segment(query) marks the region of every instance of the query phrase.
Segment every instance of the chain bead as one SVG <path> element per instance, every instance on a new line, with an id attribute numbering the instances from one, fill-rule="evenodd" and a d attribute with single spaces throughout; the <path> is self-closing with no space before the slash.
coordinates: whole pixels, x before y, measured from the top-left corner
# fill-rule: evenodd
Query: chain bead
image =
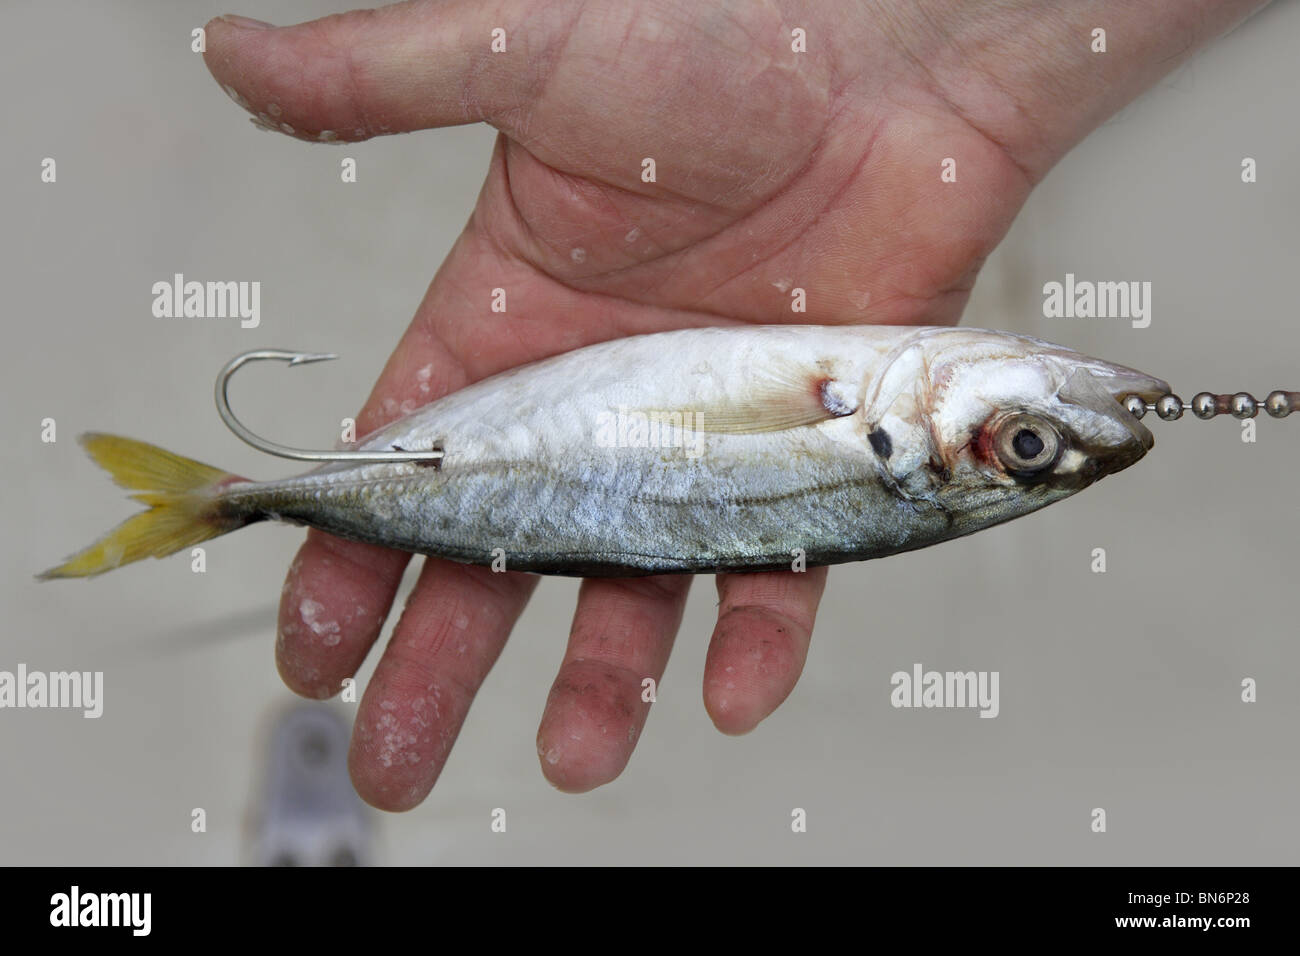
<path id="1" fill-rule="evenodd" d="M 1214 394 L 1207 392 L 1196 393 L 1191 402 L 1193 414 L 1200 419 L 1209 419 L 1214 417 L 1216 413 L 1216 398 Z"/>
<path id="2" fill-rule="evenodd" d="M 1280 390 L 1269 393 L 1265 401 L 1265 407 L 1269 415 L 1276 418 L 1286 417 L 1290 412 L 1294 410 L 1289 396 L 1286 392 Z"/>
<path id="3" fill-rule="evenodd" d="M 1252 395 L 1243 392 L 1233 395 L 1231 402 L 1231 413 L 1238 419 L 1254 418 L 1258 413 L 1258 404 Z"/>
<path id="4" fill-rule="evenodd" d="M 1143 418 L 1147 410 L 1145 402 L 1138 395 L 1130 395 L 1124 401 L 1124 407 L 1138 419 Z"/>
<path id="5" fill-rule="evenodd" d="M 1183 411 L 1183 401 L 1175 394 L 1170 393 L 1163 396 L 1155 403 L 1155 409 L 1158 415 L 1162 420 L 1171 421 L 1181 418 Z"/>

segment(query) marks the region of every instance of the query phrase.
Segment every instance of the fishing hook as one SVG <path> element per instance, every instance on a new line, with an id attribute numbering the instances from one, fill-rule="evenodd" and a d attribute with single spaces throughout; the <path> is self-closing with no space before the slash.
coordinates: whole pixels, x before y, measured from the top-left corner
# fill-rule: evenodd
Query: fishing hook
<path id="1" fill-rule="evenodd" d="M 227 391 L 229 380 L 238 369 L 248 362 L 262 360 L 275 360 L 288 362 L 289 367 L 339 358 L 337 354 L 299 352 L 273 349 L 248 351 L 233 358 L 222 368 L 216 380 L 214 397 L 218 412 L 229 429 L 245 443 L 265 453 L 285 458 L 309 461 L 398 462 L 432 463 L 440 461 L 444 455 L 441 450 L 423 451 L 345 451 L 296 449 L 269 441 L 258 436 L 241 423 L 230 408 Z"/>

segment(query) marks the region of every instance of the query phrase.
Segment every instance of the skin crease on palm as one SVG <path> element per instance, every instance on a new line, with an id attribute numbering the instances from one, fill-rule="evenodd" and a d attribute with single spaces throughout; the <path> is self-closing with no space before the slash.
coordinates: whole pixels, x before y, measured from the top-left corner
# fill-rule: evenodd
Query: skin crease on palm
<path id="1" fill-rule="evenodd" d="M 1008 2 L 704 0 L 436 0 L 361 11 L 280 29 L 229 16 L 208 23 L 206 64 L 233 99 L 290 136 L 341 141 L 483 120 L 501 132 L 472 218 L 438 271 L 357 422 L 362 434 L 396 417 L 403 401 L 421 403 L 507 368 L 607 339 L 683 327 L 740 323 L 954 323 L 982 265 L 1035 184 L 1089 130 L 1259 5 L 1253 0 L 1153 2 L 1012 0 Z M 353 781 L 364 799 L 389 811 L 414 808 L 435 784 L 474 697 L 538 580 L 425 558 L 421 575 L 359 704 L 350 757 Z M 584 581 L 563 661 L 546 702 L 537 740 L 541 768 L 552 785 L 576 793 L 610 782 L 625 768 L 652 705 L 641 701 L 643 678 L 661 678 L 682 615 L 690 576 Z M 337 694 L 377 640 L 410 555 L 309 532 L 283 587 L 276 654 L 280 673 L 293 691 L 319 699 Z M 789 695 L 801 672 L 827 573 L 719 574 L 719 607 L 704 674 L 704 705 L 720 731 L 749 732 Z M 807 313 L 791 313 L 789 286 L 807 289 Z M 491 288 L 508 289 L 508 313 L 490 312 Z M 1110 53 L 1090 50 L 1095 26 L 1107 29 Z M 507 53 L 489 51 L 494 27 L 506 29 Z M 792 28 L 807 31 L 807 53 L 791 52 Z M 641 182 L 641 159 L 655 158 L 657 182 Z M 940 163 L 955 158 L 957 182 L 941 182 Z"/>

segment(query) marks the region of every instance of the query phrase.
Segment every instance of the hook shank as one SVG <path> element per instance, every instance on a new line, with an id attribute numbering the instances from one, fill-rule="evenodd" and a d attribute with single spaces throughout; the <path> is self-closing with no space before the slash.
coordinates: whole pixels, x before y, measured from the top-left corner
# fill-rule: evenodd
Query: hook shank
<path id="1" fill-rule="evenodd" d="M 313 353 L 271 349 L 247 351 L 233 358 L 222 368 L 216 380 L 214 397 L 219 414 L 229 429 L 244 442 L 265 453 L 289 459 L 309 461 L 398 462 L 438 462 L 444 456 L 442 451 L 411 452 L 405 451 L 358 451 L 308 450 L 289 447 L 259 437 L 240 422 L 231 410 L 227 392 L 229 380 L 240 367 L 251 361 L 268 360 L 285 361 L 289 367 L 338 358 L 333 353 Z"/>

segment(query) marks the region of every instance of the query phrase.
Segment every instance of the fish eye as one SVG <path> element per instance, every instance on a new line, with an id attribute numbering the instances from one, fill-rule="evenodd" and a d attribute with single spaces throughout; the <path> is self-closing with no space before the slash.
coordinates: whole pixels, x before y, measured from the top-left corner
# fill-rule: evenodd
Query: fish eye
<path id="1" fill-rule="evenodd" d="M 1036 432 L 1027 428 L 1021 428 L 1012 439 L 1012 447 L 1017 456 L 1023 459 L 1030 460 L 1034 459 L 1041 454 L 1044 448 L 1044 443 Z"/>
<path id="2" fill-rule="evenodd" d="M 996 454 L 1007 471 L 1013 474 L 1033 474 L 1046 470 L 1055 464 L 1058 459 L 1063 443 L 1056 429 L 1044 419 L 1031 414 L 1016 414 L 1005 419 L 997 426 L 994 443 Z"/>

